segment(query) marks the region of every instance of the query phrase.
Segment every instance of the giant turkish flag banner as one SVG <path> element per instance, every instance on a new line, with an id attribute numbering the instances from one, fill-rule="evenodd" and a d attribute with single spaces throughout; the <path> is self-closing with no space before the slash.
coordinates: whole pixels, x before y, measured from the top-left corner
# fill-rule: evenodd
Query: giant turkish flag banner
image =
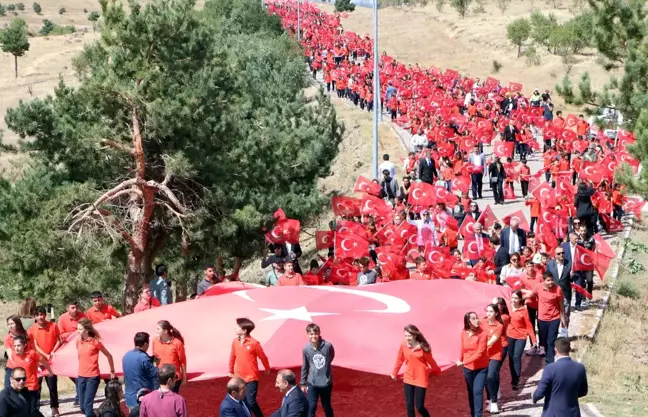
<path id="1" fill-rule="evenodd" d="M 326 286 L 275 287 L 242 291 L 167 305 L 95 325 L 103 344 L 115 359 L 116 374 L 123 374 L 121 357 L 132 348 L 133 336 L 142 330 L 154 335 L 158 320 L 169 320 L 182 334 L 185 340 L 188 379 L 201 380 L 228 376 L 231 344 L 235 336 L 233 331 L 236 318 L 247 317 L 256 323 L 253 336 L 260 342 L 274 369 L 299 367 L 302 361 L 302 348 L 307 342 L 304 331 L 308 323 L 315 322 L 322 328 L 323 337 L 334 345 L 336 353 L 333 365 L 360 371 L 384 375 L 391 375 L 399 346 L 403 339 L 403 329 L 408 323 L 418 326 L 430 344 L 434 358 L 442 370 L 453 368 L 458 359 L 464 314 L 471 311 L 482 312 L 494 297 L 510 298 L 510 290 L 505 287 L 459 280 L 441 280 L 425 281 L 406 280 L 360 287 Z M 55 375 L 76 377 L 79 368 L 74 334 L 70 341 L 53 355 L 52 367 Z M 102 375 L 107 377 L 109 369 L 105 357 L 100 355 L 99 365 Z"/>

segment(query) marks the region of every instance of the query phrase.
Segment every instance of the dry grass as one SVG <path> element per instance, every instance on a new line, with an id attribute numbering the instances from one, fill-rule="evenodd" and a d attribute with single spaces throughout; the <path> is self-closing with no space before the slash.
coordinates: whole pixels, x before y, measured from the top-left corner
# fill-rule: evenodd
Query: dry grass
<path id="1" fill-rule="evenodd" d="M 602 414 L 608 417 L 648 416 L 648 309 L 648 274 L 644 273 L 632 274 L 622 266 L 617 287 L 622 283 L 631 283 L 637 290 L 639 298 L 634 299 L 614 294 L 606 311 L 594 344 L 589 347 L 584 359 L 588 372 L 590 388 L 587 400 L 595 404 Z M 648 242 L 648 227 L 636 225 L 631 236 L 633 242 Z M 644 250 L 633 253 L 627 253 L 624 260 L 634 259 L 644 265 L 648 265 L 648 254 Z"/>
<path id="2" fill-rule="evenodd" d="M 490 75 L 506 84 L 511 81 L 523 83 L 525 94 L 530 94 L 534 88 L 553 90 L 556 83 L 562 80 L 566 70 L 559 56 L 549 54 L 544 48 L 536 47 L 541 61 L 539 66 L 526 66 L 524 56 L 517 58 L 517 48 L 507 40 L 506 25 L 519 17 L 528 17 L 533 9 L 547 13 L 552 11 L 562 23 L 573 16 L 568 9 L 569 1 L 562 2 L 558 9 L 552 7 L 553 2 L 545 2 L 526 0 L 511 2 L 509 8 L 503 13 L 498 9 L 496 0 L 483 0 L 478 3 L 474 2 L 467 17 L 463 20 L 447 3 L 441 14 L 432 1 L 425 7 L 392 7 L 379 9 L 379 49 L 407 64 L 419 63 L 423 67 L 452 68 L 464 73 L 484 79 Z M 569 73 L 572 79 L 580 78 L 582 73 L 589 71 L 594 87 L 602 87 L 610 75 L 595 64 L 596 56 L 588 50 L 588 55 L 577 55 L 577 61 Z M 341 22 L 345 29 L 356 32 L 360 35 L 369 34 L 373 37 L 373 19 L 371 9 L 359 7 Z M 498 73 L 493 73 L 493 59 L 503 65 Z M 317 5 L 326 11 L 333 12 L 333 5 Z M 479 14 L 473 10 L 483 4 L 484 12 Z M 563 101 L 557 100 L 557 109 L 562 108 L 559 104 Z"/>

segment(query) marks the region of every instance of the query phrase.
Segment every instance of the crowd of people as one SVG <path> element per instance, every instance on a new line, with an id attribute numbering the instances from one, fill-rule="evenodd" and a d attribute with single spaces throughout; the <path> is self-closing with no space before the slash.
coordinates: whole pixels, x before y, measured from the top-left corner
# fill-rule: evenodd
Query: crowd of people
<path id="1" fill-rule="evenodd" d="M 521 388 L 522 358 L 529 342 L 528 355 L 544 356 L 547 366 L 533 400 L 552 397 L 544 405 L 559 415 L 578 406 L 577 398 L 587 394 L 586 374 L 577 364 L 567 364 L 570 349 L 566 334 L 572 312 L 585 308 L 593 290 L 595 273 L 603 277 L 615 253 L 600 233 L 620 231 L 622 217 L 630 212 L 639 215 L 643 202 L 624 195 L 623 186 L 614 182 L 615 167 L 624 162 L 636 168 L 639 163 L 625 151 L 635 138 L 622 130 L 616 139 L 594 133 L 584 118 L 555 112 L 549 91 L 526 98 L 520 84 L 462 76 L 455 71 L 405 65 L 384 54 L 380 57 L 381 105 L 395 123 L 412 132 L 412 151 L 399 167 L 385 154 L 379 170 L 383 177 L 372 179 L 358 178 L 355 189 L 362 197 L 336 196 L 331 203 L 336 217 L 325 231 L 317 232 L 317 248 L 327 252 L 301 269 L 299 239 L 281 228 L 287 217 L 279 214 L 276 228 L 269 237 L 268 254 L 261 262 L 266 286 L 319 285 L 369 285 L 397 280 L 464 279 L 513 288 L 510 300 L 498 298 L 485 307 L 485 315 L 467 311 L 461 336 L 461 353 L 456 364 L 463 369 L 472 417 L 482 417 L 486 392 L 486 410 L 493 414 L 500 412 L 500 368 L 508 362 L 513 392 Z M 114 359 L 93 324 L 120 317 L 121 313 L 107 303 L 100 292 L 90 294 L 92 305 L 84 314 L 76 301 L 70 301 L 56 324 L 48 320 L 48 310 L 27 299 L 19 315 L 7 317 L 5 388 L 0 395 L 0 415 L 32 416 L 38 408 L 42 383 L 48 386 L 52 415 L 59 415 L 57 379 L 47 364 L 55 352 L 75 334 L 79 361 L 75 403 L 86 416 L 94 416 L 93 403 L 102 380 L 98 355 L 108 358 L 110 379 L 104 379 L 106 399 L 97 410 L 100 416 L 124 416 L 119 404 L 123 399 L 131 416 L 188 416 L 180 390 L 187 381 L 187 361 L 182 333 L 167 320 L 159 320 L 154 337 L 143 331 L 134 336 L 134 348 L 122 358 L 124 387 L 115 377 Z M 301 4 L 301 42 L 313 77 L 324 81 L 327 90 L 367 111 L 374 111 L 372 40 L 341 29 L 340 16 L 325 14 L 309 3 Z M 331 365 L 336 354 L 332 344 L 321 337 L 321 328 L 311 323 L 306 329 L 309 340 L 304 347 L 300 379 L 290 370 L 279 370 L 275 384 L 284 395 L 281 407 L 272 417 L 314 416 L 319 402 L 327 417 L 333 417 Z M 236 322 L 226 394 L 220 409 L 220 416 L 263 417 L 263 412 L 256 399 L 259 388 L 259 360 L 267 373 L 272 367 L 260 343 L 251 336 L 256 324 L 243 317 Z M 407 416 L 430 416 L 424 402 L 430 375 L 440 372 L 428 341 L 415 325 L 407 325 L 391 377 L 397 379 L 404 365 L 404 390 Z M 157 265 L 153 279 L 140 290 L 136 313 L 174 302 L 167 266 Z M 479 208 L 486 177 L 498 205 L 516 198 L 516 182 L 529 210 L 530 223 L 522 210 L 498 220 L 489 205 Z M 296 33 L 298 16 L 295 2 L 268 3 L 268 12 L 279 16 L 286 30 Z M 208 264 L 194 294 L 200 296 L 221 281 L 237 279 Z M 563 392 L 556 394 L 550 378 L 564 378 L 569 375 Z M 541 158 L 544 167 L 534 173 L 526 163 L 531 158 Z M 484 153 L 484 146 L 493 144 L 495 150 L 490 160 Z M 397 169 L 404 171 L 399 185 Z M 39 378 L 39 366 L 46 374 Z"/>

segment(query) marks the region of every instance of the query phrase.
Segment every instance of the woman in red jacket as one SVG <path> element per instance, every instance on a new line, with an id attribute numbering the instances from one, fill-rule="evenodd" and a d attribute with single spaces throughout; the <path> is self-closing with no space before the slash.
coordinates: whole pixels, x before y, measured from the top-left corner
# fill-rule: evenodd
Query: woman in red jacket
<path id="1" fill-rule="evenodd" d="M 512 293 L 511 300 L 510 322 L 506 332 L 509 348 L 509 364 L 511 375 L 512 390 L 518 390 L 521 371 L 521 365 L 522 357 L 526 343 L 527 335 L 530 337 L 532 346 L 537 346 L 535 331 L 530 321 L 529 314 L 524 301 L 522 292 L 518 290 Z"/>
<path id="2" fill-rule="evenodd" d="M 500 413 L 497 404 L 500 379 L 500 372 L 503 361 L 503 355 L 502 336 L 504 333 L 504 324 L 497 304 L 491 304 L 486 307 L 486 317 L 482 320 L 481 325 L 482 329 L 487 333 L 487 344 L 488 368 L 486 380 L 486 389 L 488 405 L 488 410 L 491 414 Z"/>
<path id="3" fill-rule="evenodd" d="M 480 326 L 480 322 L 479 318 L 475 312 L 470 312 L 465 314 L 464 319 L 464 329 L 461 335 L 461 348 L 460 357 L 457 362 L 457 366 L 463 366 L 463 371 L 466 382 L 469 402 L 471 413 L 471 417 L 482 417 L 483 413 L 483 393 L 486 381 L 489 362 L 487 351 L 487 334 Z"/>
<path id="4" fill-rule="evenodd" d="M 415 408 L 422 417 L 429 417 L 430 415 L 424 404 L 426 389 L 429 383 L 429 373 L 431 372 L 436 375 L 440 375 L 440 369 L 432 357 L 430 345 L 417 327 L 410 324 L 405 327 L 405 339 L 401 344 L 399 349 L 395 366 L 391 378 L 396 379 L 402 365 L 406 363 L 406 370 L 404 374 L 404 385 L 407 413 L 407 417 L 415 417 Z"/>

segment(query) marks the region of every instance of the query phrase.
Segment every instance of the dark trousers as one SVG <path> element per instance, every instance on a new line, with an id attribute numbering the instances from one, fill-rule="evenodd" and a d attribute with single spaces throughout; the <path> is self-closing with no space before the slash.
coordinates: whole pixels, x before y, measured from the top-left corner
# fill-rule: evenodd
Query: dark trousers
<path id="1" fill-rule="evenodd" d="M 549 321 L 538 320 L 539 345 L 545 349 L 545 360 L 547 364 L 554 362 L 555 356 L 554 349 L 560 326 L 560 318 L 555 320 Z"/>
<path id="2" fill-rule="evenodd" d="M 503 361 L 499 360 L 495 360 L 491 359 L 488 366 L 487 371 L 486 384 L 487 400 L 495 402 L 497 401 L 500 384 L 500 372 Z"/>
<path id="3" fill-rule="evenodd" d="M 10 376 L 11 378 L 12 369 L 7 367 L 5 369 L 4 386 L 6 387 L 10 386 Z"/>
<path id="4" fill-rule="evenodd" d="M 322 406 L 326 417 L 334 417 L 334 412 L 331 404 L 332 388 L 332 384 L 325 387 L 315 387 L 309 384 L 308 386 L 308 390 L 309 414 L 308 412 L 309 417 L 315 417 L 317 408 L 318 399 L 321 400 Z"/>
<path id="5" fill-rule="evenodd" d="M 537 309 L 530 307 L 527 304 L 527 309 L 529 316 L 530 321 L 534 332 L 536 331 L 537 317 Z"/>
<path id="6" fill-rule="evenodd" d="M 508 339 L 509 347 L 508 345 L 509 355 L 509 365 L 511 376 L 511 384 L 516 387 L 519 383 L 521 374 L 521 367 L 522 357 L 526 343 L 526 339 L 513 339 L 509 337 Z"/>
<path id="7" fill-rule="evenodd" d="M 483 177 L 483 173 L 472 173 L 471 176 L 471 183 L 472 193 L 473 199 L 480 198 L 482 197 Z"/>
<path id="8" fill-rule="evenodd" d="M 521 182 L 520 180 L 521 189 L 523 197 L 526 197 L 528 194 L 528 188 L 529 182 L 524 180 L 522 180 Z"/>
<path id="9" fill-rule="evenodd" d="M 463 371 L 465 379 L 471 413 L 471 417 L 483 417 L 483 393 L 487 376 L 488 368 L 474 370 L 470 370 L 463 367 Z"/>
<path id="10" fill-rule="evenodd" d="M 538 217 L 531 217 L 530 229 L 531 231 L 535 231 L 535 226 L 537 222 Z"/>
<path id="11" fill-rule="evenodd" d="M 182 383 L 181 379 L 177 380 L 173 388 L 172 387 L 172 392 L 177 393 L 175 394 L 179 393 L 179 390 Z M 106 383 L 107 385 L 107 382 Z"/>
<path id="12" fill-rule="evenodd" d="M 416 386 L 405 383 L 404 388 L 406 404 L 407 413 L 407 417 L 415 417 L 415 408 L 422 417 L 428 417 L 431 415 L 427 410 L 424 405 L 425 400 L 426 388 Z"/>
<path id="13" fill-rule="evenodd" d="M 257 402 L 258 381 L 252 381 L 246 383 L 246 398 L 250 412 L 255 417 L 263 417 L 263 414 L 259 405 Z"/>
<path id="14" fill-rule="evenodd" d="M 33 391 L 25 389 L 24 391 L 23 389 L 23 397 L 24 397 L 26 401 L 27 407 L 30 411 L 30 415 L 31 415 L 35 414 L 35 410 L 39 410 L 38 395 L 38 391 Z"/>
<path id="15" fill-rule="evenodd" d="M 49 391 L 50 401 L 50 408 L 59 408 L 58 393 L 58 379 L 56 375 L 48 376 L 39 378 L 39 388 L 37 392 L 37 398 L 40 403 L 42 384 L 44 378 Z"/>
<path id="16" fill-rule="evenodd" d="M 504 201 L 503 180 L 498 179 L 496 183 L 491 183 L 491 187 L 493 191 L 495 202 L 496 203 L 504 203 Z"/>
<path id="17" fill-rule="evenodd" d="M 574 271 L 572 276 L 574 284 L 578 285 L 584 288 L 586 288 L 585 279 L 585 271 Z M 586 298 L 578 292 L 575 292 L 575 306 L 576 308 L 580 308 L 582 301 Z"/>
<path id="18" fill-rule="evenodd" d="M 94 400 L 101 380 L 99 376 L 93 377 L 83 377 L 79 376 L 77 379 L 77 392 L 79 399 L 79 403 L 81 411 L 87 417 L 94 417 L 93 408 Z"/>

